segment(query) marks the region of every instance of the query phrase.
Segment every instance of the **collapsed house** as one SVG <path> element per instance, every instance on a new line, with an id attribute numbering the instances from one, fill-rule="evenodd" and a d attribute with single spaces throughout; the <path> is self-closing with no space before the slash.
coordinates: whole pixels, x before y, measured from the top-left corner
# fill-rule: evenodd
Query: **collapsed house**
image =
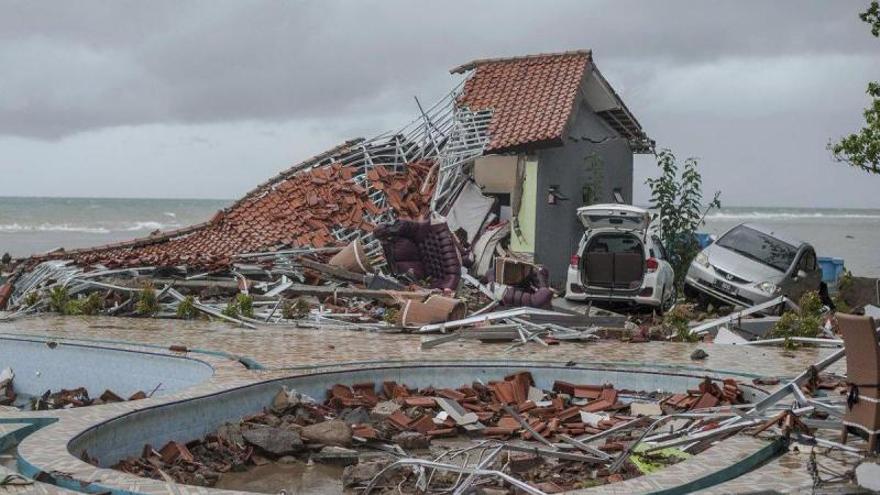
<path id="1" fill-rule="evenodd" d="M 579 207 L 597 203 L 632 203 L 633 154 L 653 152 L 653 143 L 624 103 L 596 67 L 589 51 L 553 55 L 477 60 L 453 69 L 453 73 L 469 73 L 459 103 L 473 109 L 492 109 L 493 115 L 488 129 L 490 140 L 482 155 L 473 161 L 472 176 L 484 193 L 497 198 L 501 218 L 511 220 L 511 250 L 548 267 L 554 287 L 562 286 L 569 257 L 576 247 L 583 230 L 576 213 Z"/>
<path id="2" fill-rule="evenodd" d="M 330 254 L 356 240 L 361 270 L 407 276 L 404 281 L 456 292 L 463 264 L 477 280 L 492 279 L 504 271 L 493 270 L 497 254 L 545 265 L 550 271 L 517 272 L 514 283 L 519 287 L 499 294 L 510 306 L 528 305 L 546 307 L 552 294 L 548 286 L 561 284 L 567 260 L 582 230 L 575 212 L 579 206 L 597 202 L 632 201 L 632 154 L 651 151 L 653 143 L 596 67 L 589 50 L 509 58 L 477 60 L 451 70 L 468 76 L 458 87 L 403 128 L 368 139 L 354 139 L 293 166 L 260 185 L 204 223 L 125 242 L 70 251 L 60 250 L 22 260 L 0 291 L 0 308 L 25 309 L 28 294 L 75 279 L 89 279 L 93 288 L 101 276 L 122 273 L 193 280 L 228 274 L 241 278 L 283 275 L 264 284 L 269 292 L 295 278 L 307 283 L 300 256 Z M 400 220 L 447 225 L 435 234 L 413 238 L 410 259 L 388 259 L 399 240 Z M 476 283 L 485 295 L 490 291 Z"/>

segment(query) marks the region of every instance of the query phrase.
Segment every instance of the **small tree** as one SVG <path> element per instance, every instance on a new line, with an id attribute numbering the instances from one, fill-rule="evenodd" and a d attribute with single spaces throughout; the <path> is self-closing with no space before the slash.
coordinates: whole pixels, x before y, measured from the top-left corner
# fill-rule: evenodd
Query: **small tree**
<path id="1" fill-rule="evenodd" d="M 669 256 L 669 261 L 675 271 L 675 284 L 677 289 L 681 289 L 689 265 L 699 251 L 699 245 L 695 236 L 697 229 L 703 225 L 705 215 L 712 207 L 720 207 L 720 192 L 716 192 L 712 200 L 704 210 L 702 203 L 702 177 L 697 170 L 698 162 L 694 157 L 686 159 L 681 173 L 675 156 L 670 149 L 663 149 L 657 155 L 657 164 L 662 174 L 656 178 L 647 178 L 646 183 L 651 190 L 651 208 L 656 209 L 659 217 L 659 233 Z"/>
<path id="2" fill-rule="evenodd" d="M 791 337 L 817 337 L 821 331 L 823 304 L 816 290 L 804 293 L 799 301 L 799 311 L 786 311 L 775 325 L 771 332 L 771 336 L 785 338 L 783 347 L 790 350 L 798 347 Z"/>
<path id="3" fill-rule="evenodd" d="M 871 98 L 871 105 L 864 110 L 865 126 L 858 132 L 846 136 L 836 143 L 829 143 L 828 147 L 836 160 L 846 163 L 856 168 L 875 174 L 880 174 L 880 82 L 870 82 L 867 89 L 867 93 Z M 859 14 L 860 19 L 870 25 L 872 35 L 880 38 L 880 2 L 873 0 L 865 12 Z"/>

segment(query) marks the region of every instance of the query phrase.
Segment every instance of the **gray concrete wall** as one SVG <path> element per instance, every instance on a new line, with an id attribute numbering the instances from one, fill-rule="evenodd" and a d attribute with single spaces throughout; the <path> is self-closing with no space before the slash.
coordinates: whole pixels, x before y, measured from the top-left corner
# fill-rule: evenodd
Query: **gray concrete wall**
<path id="1" fill-rule="evenodd" d="M 538 151 L 538 164 L 535 261 L 549 267 L 553 286 L 559 288 L 564 284 L 570 257 L 577 245 L 583 232 L 583 228 L 576 216 L 576 209 L 585 205 L 583 190 L 585 186 L 592 186 L 596 197 L 592 203 L 614 202 L 612 192 L 619 187 L 626 203 L 632 203 L 633 179 L 633 156 L 628 143 L 602 122 L 583 101 L 562 146 Z M 559 190 L 568 200 L 553 205 L 547 204 L 550 185 L 559 185 Z"/>

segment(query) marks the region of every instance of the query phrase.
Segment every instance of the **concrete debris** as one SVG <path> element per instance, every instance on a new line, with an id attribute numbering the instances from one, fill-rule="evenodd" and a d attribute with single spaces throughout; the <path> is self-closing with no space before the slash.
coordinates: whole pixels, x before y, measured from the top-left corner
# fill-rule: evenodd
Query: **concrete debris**
<path id="1" fill-rule="evenodd" d="M 643 402 L 634 402 L 629 405 L 633 416 L 659 416 L 663 414 L 660 404 L 653 402 L 649 403 Z"/>
<path id="2" fill-rule="evenodd" d="M 0 406 L 10 406 L 16 401 L 17 396 L 14 390 L 13 382 L 15 375 L 11 368 L 7 367 L 0 371 Z"/>
<path id="3" fill-rule="evenodd" d="M 708 353 L 705 350 L 701 349 L 696 349 L 691 353 L 690 358 L 692 360 L 702 360 L 708 357 Z"/>
<path id="4" fill-rule="evenodd" d="M 748 340 L 739 335 L 723 326 L 719 328 L 717 333 L 712 342 L 716 344 L 731 345 L 744 344 L 748 342 Z"/>
<path id="5" fill-rule="evenodd" d="M 266 453 L 278 456 L 291 455 L 299 452 L 304 449 L 304 444 L 300 436 L 297 432 L 279 428 L 267 427 L 261 427 L 242 431 L 242 438 L 249 444 L 259 448 Z"/>
<path id="6" fill-rule="evenodd" d="M 856 480 L 859 486 L 872 492 L 876 492 L 880 491 L 880 464 L 873 462 L 865 462 L 856 467 L 855 472 Z"/>
<path id="7" fill-rule="evenodd" d="M 310 442 L 344 447 L 352 445 L 352 431 L 349 425 L 343 421 L 337 420 L 332 420 L 305 426 L 300 433 L 303 439 Z"/>
<path id="8" fill-rule="evenodd" d="M 371 461 L 369 462 L 361 462 L 346 467 L 342 475 L 343 488 L 350 488 L 365 484 L 378 475 L 387 463 L 379 461 Z"/>

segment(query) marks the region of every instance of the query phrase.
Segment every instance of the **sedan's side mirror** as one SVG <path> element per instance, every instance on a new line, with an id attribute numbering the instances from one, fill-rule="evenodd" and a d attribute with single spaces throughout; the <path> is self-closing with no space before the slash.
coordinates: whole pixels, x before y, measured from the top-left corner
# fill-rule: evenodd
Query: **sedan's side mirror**
<path id="1" fill-rule="evenodd" d="M 807 274 L 804 270 L 799 269 L 796 274 L 795 278 L 796 280 L 799 279 L 804 278 L 808 275 Z"/>

